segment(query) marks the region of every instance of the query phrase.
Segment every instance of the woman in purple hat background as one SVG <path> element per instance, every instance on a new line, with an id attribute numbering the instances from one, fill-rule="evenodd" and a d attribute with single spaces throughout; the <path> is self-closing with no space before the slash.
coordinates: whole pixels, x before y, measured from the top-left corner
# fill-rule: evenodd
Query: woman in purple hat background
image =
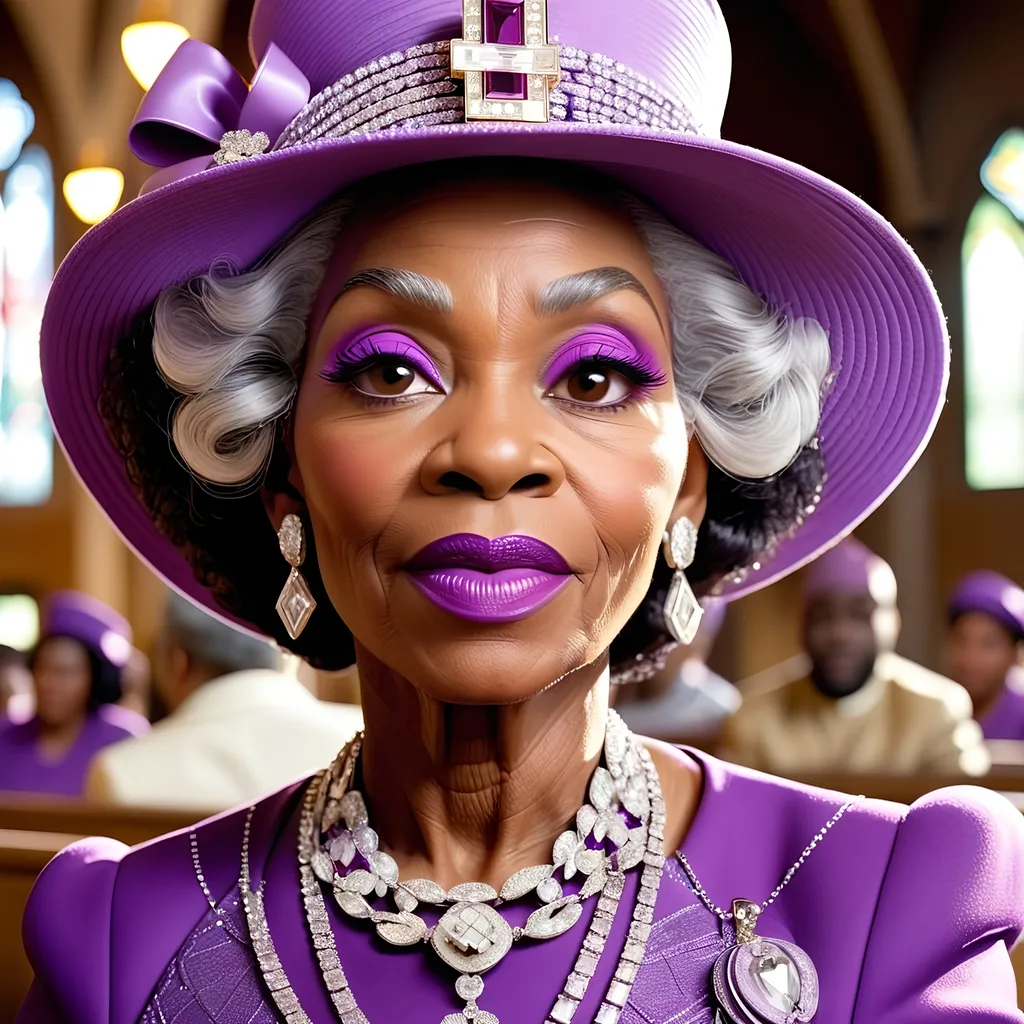
<path id="1" fill-rule="evenodd" d="M 1024 740 L 1024 665 L 1021 660 L 1024 649 L 1024 589 L 999 573 L 979 570 L 964 577 L 951 594 L 948 607 L 950 675 L 971 694 L 975 713 L 987 739 Z"/>
<path id="2" fill-rule="evenodd" d="M 51 594 L 45 605 L 40 639 L 29 658 L 35 697 L 35 714 L 22 723 L 0 718 L 0 790 L 80 796 L 83 791 L 87 768 L 93 756 L 103 747 L 148 730 L 149 724 L 142 716 L 115 705 L 122 695 L 121 673 L 132 652 L 130 626 L 121 616 L 99 601 L 74 591 Z"/>
<path id="3" fill-rule="evenodd" d="M 641 680 L 700 627 L 699 595 L 740 596 L 793 570 L 844 536 L 894 488 L 927 443 L 943 400 L 949 355 L 943 320 L 927 274 L 896 231 L 854 197 L 802 168 L 717 138 L 728 83 L 729 37 L 713 0 L 394 0 L 381 8 L 352 0 L 257 0 L 249 40 L 259 64 L 250 88 L 209 46 L 185 42 L 144 101 L 131 133 L 135 152 L 160 167 L 141 197 L 88 233 L 61 266 L 42 328 L 43 375 L 56 428 L 76 470 L 138 553 L 192 599 L 328 669 L 357 662 L 366 730 L 319 773 L 252 805 L 135 849 L 101 839 L 73 845 L 42 872 L 25 915 L 25 945 L 38 976 L 20 1021 L 527 1024 L 682 1022 L 689 1024 L 923 1024 L 1020 1021 L 1008 951 L 1024 925 L 1024 821 L 1001 796 L 967 789 L 939 792 L 908 808 L 795 785 L 633 735 L 608 706 L 611 678 Z"/>

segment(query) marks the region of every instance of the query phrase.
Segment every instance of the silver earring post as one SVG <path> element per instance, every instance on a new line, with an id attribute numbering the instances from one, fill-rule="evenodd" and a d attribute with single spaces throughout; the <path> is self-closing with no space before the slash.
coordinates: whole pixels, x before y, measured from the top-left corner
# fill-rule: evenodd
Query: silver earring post
<path id="1" fill-rule="evenodd" d="M 697 528 L 687 517 L 680 517 L 673 524 L 663 543 L 663 552 L 667 563 L 674 571 L 664 606 L 663 613 L 666 628 L 672 637 L 681 644 L 690 644 L 695 638 L 703 615 L 703 611 L 683 571 L 694 561 L 697 541 Z"/>
<path id="2" fill-rule="evenodd" d="M 299 517 L 290 513 L 284 517 L 278 533 L 279 545 L 282 555 L 292 568 L 276 604 L 276 609 L 291 639 L 297 639 L 308 623 L 316 607 L 316 602 L 304 578 L 299 570 L 304 561 L 306 552 L 303 526 Z"/>

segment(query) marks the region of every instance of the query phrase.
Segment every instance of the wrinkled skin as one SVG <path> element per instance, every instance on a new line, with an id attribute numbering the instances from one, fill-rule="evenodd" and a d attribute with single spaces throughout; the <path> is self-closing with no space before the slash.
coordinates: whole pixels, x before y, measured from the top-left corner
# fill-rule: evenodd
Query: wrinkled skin
<path id="1" fill-rule="evenodd" d="M 310 322 L 310 340 L 290 436 L 295 496 L 271 494 L 266 503 L 275 528 L 286 513 L 302 511 L 313 527 L 320 573 L 332 603 L 355 637 L 366 732 L 360 769 L 382 842 L 407 875 L 425 875 L 446 886 L 472 878 L 500 885 L 515 869 L 550 859 L 551 842 L 576 812 L 601 752 L 608 699 L 607 647 L 647 593 L 664 529 L 681 514 L 699 524 L 705 506 L 706 464 L 684 421 L 673 387 L 667 303 L 640 237 L 630 222 L 598 201 L 533 181 L 483 181 L 430 188 L 396 206 L 392 195 L 363 207 L 345 226 Z M 461 532 L 488 538 L 525 534 L 554 548 L 572 571 L 549 603 L 511 621 L 481 624 L 447 612 L 424 596 L 404 568 L 427 543 Z M 699 798 L 700 770 L 685 758 L 648 743 L 660 772 L 670 819 L 665 841 L 680 842 Z M 628 339 L 652 371 L 643 387 L 610 364 L 578 366 L 563 355 L 592 326 Z M 612 266 L 629 275 L 634 283 L 553 313 L 540 300 L 546 285 L 569 276 Z M 354 275 L 377 268 L 413 272 L 451 299 L 431 309 L 371 283 L 344 288 Z M 418 348 L 416 359 L 374 359 L 339 378 L 337 354 L 362 336 L 385 331 Z"/>
<path id="2" fill-rule="evenodd" d="M 687 431 L 672 385 L 667 303 L 641 241 L 629 223 L 592 202 L 539 186 L 509 190 L 485 186 L 432 193 L 382 219 L 379 210 L 351 227 L 335 258 L 335 283 L 368 268 L 403 268 L 445 283 L 455 300 L 450 315 L 427 312 L 373 287 L 358 287 L 333 303 L 309 350 L 294 426 L 296 464 L 314 528 L 321 572 L 333 604 L 356 637 L 373 655 L 437 700 L 491 704 L 522 700 L 574 669 L 598 660 L 646 592 L 665 526 L 681 513 L 700 521 L 703 493 L 680 493 L 687 454 Z M 577 578 L 547 606 L 522 621 L 490 627 L 474 626 L 437 610 L 410 583 L 401 567 L 428 542 L 459 531 L 491 537 L 517 532 L 541 539 L 561 553 Z M 593 322 L 620 326 L 640 337 L 666 373 L 664 385 L 616 412 L 569 400 L 564 380 L 558 396 L 544 386 L 544 369 L 559 345 Z M 352 388 L 319 377 L 334 343 L 356 327 L 384 324 L 414 338 L 431 357 L 447 390 L 370 404 Z M 639 279 L 655 306 L 625 288 L 560 316 L 539 316 L 536 297 L 545 284 L 571 273 L 608 266 L 622 267 Z"/>

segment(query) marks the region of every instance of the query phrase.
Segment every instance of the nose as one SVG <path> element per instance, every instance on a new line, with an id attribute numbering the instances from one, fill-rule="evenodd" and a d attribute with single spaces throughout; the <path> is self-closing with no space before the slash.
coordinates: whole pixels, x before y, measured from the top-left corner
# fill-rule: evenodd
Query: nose
<path id="1" fill-rule="evenodd" d="M 542 497 L 554 494 L 565 480 L 565 470 L 560 460 L 542 441 L 540 425 L 533 412 L 492 392 L 463 401 L 451 409 L 452 432 L 434 447 L 423 463 L 421 477 L 424 489 L 431 494 L 471 493 L 488 500 L 498 500 L 515 491 L 530 497 Z"/>

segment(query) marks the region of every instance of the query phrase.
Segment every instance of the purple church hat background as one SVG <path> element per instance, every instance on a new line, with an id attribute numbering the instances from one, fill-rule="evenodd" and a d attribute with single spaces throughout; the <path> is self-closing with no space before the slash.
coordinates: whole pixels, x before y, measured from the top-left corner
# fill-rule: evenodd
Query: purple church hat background
<path id="1" fill-rule="evenodd" d="M 925 447 L 941 409 L 948 377 L 948 345 L 943 317 L 928 274 L 895 229 L 851 193 L 801 166 L 718 137 L 729 82 L 731 55 L 726 25 L 714 0 L 548 0 L 548 38 L 577 59 L 581 51 L 611 57 L 610 75 L 631 70 L 687 114 L 680 130 L 654 129 L 639 123 L 511 123 L 407 124 L 308 141 L 290 122 L 308 89 L 309 109 L 347 86 L 343 77 L 370 63 L 375 74 L 413 46 L 462 36 L 462 0 L 393 0 L 382 6 L 351 0 L 256 0 L 250 31 L 250 51 L 262 60 L 250 91 L 220 57 L 198 42 L 170 64 L 144 101 L 132 138 L 138 152 L 164 168 L 144 194 L 89 231 L 63 262 L 50 292 L 41 334 L 44 386 L 58 436 L 77 473 L 129 544 L 172 585 L 216 613 L 225 616 L 170 542 L 159 535 L 134 492 L 97 412 L 97 398 L 115 341 L 163 289 L 224 261 L 245 269 L 319 204 L 347 185 L 397 167 L 465 157 L 534 157 L 585 164 L 614 178 L 661 209 L 673 222 L 731 263 L 749 286 L 785 315 L 815 317 L 829 333 L 834 381 L 826 399 L 819 434 L 828 477 L 821 499 L 801 527 L 746 576 L 726 583 L 721 593 L 730 598 L 758 589 L 814 558 L 874 510 L 900 481 Z M 266 152 L 212 166 L 219 131 L 266 131 L 271 144 Z M 629 110 L 613 112 L 613 120 L 629 122 Z"/>
<path id="2" fill-rule="evenodd" d="M 76 591 L 59 591 L 49 595 L 44 604 L 40 633 L 41 639 L 59 636 L 75 639 L 118 668 L 123 668 L 130 658 L 133 649 L 131 627 L 123 617 L 99 600 Z"/>
<path id="3" fill-rule="evenodd" d="M 969 574 L 961 579 L 951 594 L 948 606 L 948 614 L 951 621 L 968 612 L 974 611 L 984 613 L 997 620 L 1019 639 L 1024 640 L 1024 589 L 1006 577 L 992 571 L 983 570 Z"/>

